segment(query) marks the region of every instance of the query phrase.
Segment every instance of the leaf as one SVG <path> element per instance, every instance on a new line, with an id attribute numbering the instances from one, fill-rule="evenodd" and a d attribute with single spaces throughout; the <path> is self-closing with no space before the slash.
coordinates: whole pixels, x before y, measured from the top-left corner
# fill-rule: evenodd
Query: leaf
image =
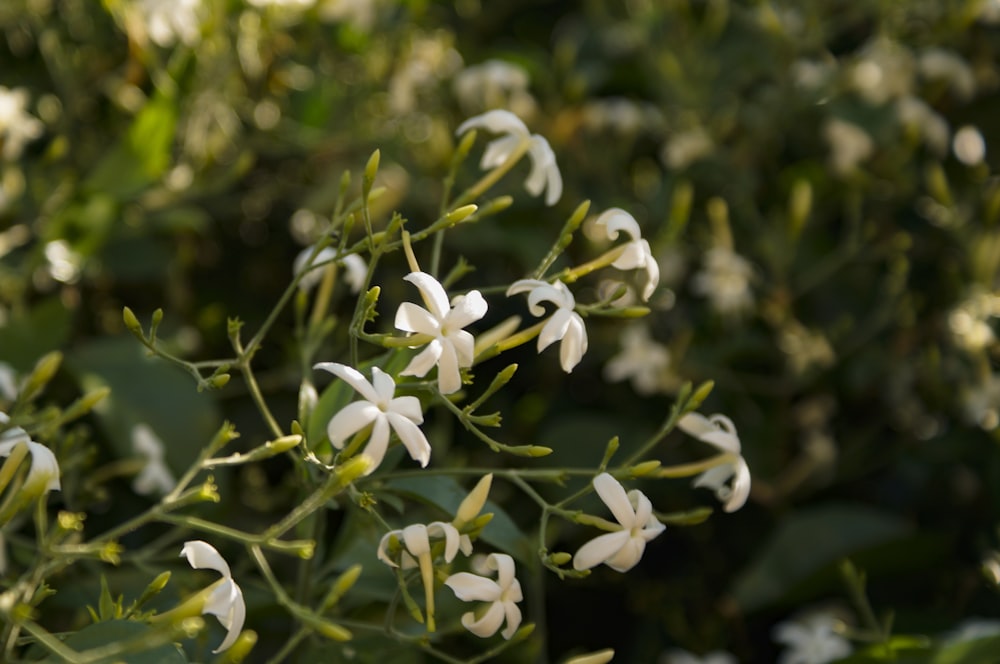
<path id="1" fill-rule="evenodd" d="M 750 564 L 741 574 L 735 584 L 734 595 L 745 611 L 751 611 L 778 601 L 798 583 L 839 560 L 906 535 L 910 529 L 902 519 L 872 508 L 849 505 L 825 505 L 791 514 L 777 528 Z"/>
<path id="2" fill-rule="evenodd" d="M 0 359 L 9 363 L 19 372 L 27 372 L 33 367 L 36 360 L 49 351 L 60 349 L 64 346 L 68 338 L 72 321 L 72 314 L 57 298 L 50 298 L 40 302 L 24 315 L 10 318 L 4 326 L 0 326 Z"/>
<path id="3" fill-rule="evenodd" d="M 412 499 L 432 505 L 449 515 L 455 514 L 461 501 L 467 496 L 468 490 L 464 488 L 453 478 L 440 476 L 414 477 L 393 478 L 385 483 L 386 488 L 406 494 Z M 534 554 L 534 548 L 531 540 L 500 506 L 488 500 L 481 513 L 493 513 L 493 518 L 482 530 L 481 539 L 504 552 L 523 562 L 529 562 Z"/>
<path id="4" fill-rule="evenodd" d="M 154 630 L 145 624 L 133 621 L 116 620 L 92 624 L 68 636 L 64 641 L 66 645 L 80 652 L 125 641 L 140 641 L 141 636 L 154 634 Z M 130 654 L 113 656 L 89 661 L 93 664 L 108 664 L 121 662 L 125 664 L 187 664 L 188 660 L 181 649 L 173 644 L 165 644 L 157 647 L 139 650 Z M 63 660 L 49 657 L 42 661 L 46 664 L 53 664 Z"/>
<path id="5" fill-rule="evenodd" d="M 985 637 L 944 645 L 929 662 L 933 664 L 995 664 L 1000 663 L 1000 635 L 996 634 Z"/>

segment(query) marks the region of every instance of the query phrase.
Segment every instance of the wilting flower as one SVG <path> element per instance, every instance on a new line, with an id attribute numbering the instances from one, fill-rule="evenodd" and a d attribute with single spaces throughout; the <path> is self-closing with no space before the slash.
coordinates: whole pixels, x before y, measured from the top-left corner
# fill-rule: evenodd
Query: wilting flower
<path id="1" fill-rule="evenodd" d="M 648 241 L 642 238 L 639 225 L 631 214 L 619 208 L 611 208 L 600 215 L 594 224 L 598 226 L 604 226 L 609 239 L 616 240 L 622 231 L 630 237 L 631 241 L 625 244 L 622 252 L 612 264 L 613 267 L 623 270 L 637 269 L 641 268 L 647 271 L 647 280 L 642 292 L 642 298 L 645 302 L 650 298 L 659 282 L 659 266 L 652 254 Z"/>
<path id="2" fill-rule="evenodd" d="M 9 457 L 17 445 L 25 443 L 31 456 L 31 465 L 22 488 L 31 494 L 40 493 L 55 490 L 61 490 L 60 477 L 60 471 L 57 460 L 51 450 L 43 445 L 31 440 L 26 431 L 20 427 L 12 427 L 0 433 L 0 457 Z M 0 412 L 0 430 L 9 423 L 10 419 L 6 413 Z"/>
<path id="3" fill-rule="evenodd" d="M 519 627 L 522 619 L 522 614 L 516 603 L 524 599 L 519 581 L 515 577 L 515 567 L 513 559 L 508 554 L 494 553 L 487 557 L 486 565 L 488 569 L 497 571 L 497 581 L 466 572 L 462 572 L 449 576 L 445 581 L 445 585 L 452 589 L 459 600 L 490 602 L 490 606 L 478 620 L 474 612 L 466 612 L 461 618 L 462 625 L 472 633 L 484 638 L 491 636 L 499 630 L 501 625 L 506 619 L 506 627 L 501 633 L 504 639 L 510 639 Z"/>
<path id="4" fill-rule="evenodd" d="M 367 265 L 364 260 L 356 254 L 347 254 L 340 262 L 346 270 L 345 281 L 349 286 L 352 293 L 358 293 L 364 285 L 367 274 Z M 299 288 L 308 291 L 317 285 L 322 278 L 323 271 L 314 267 L 336 258 L 338 251 L 331 247 L 326 247 L 318 252 L 315 258 L 309 263 L 308 272 L 299 279 Z M 306 268 L 306 262 L 313 251 L 314 247 L 306 247 L 295 259 L 293 265 L 293 273 L 297 275 Z"/>
<path id="5" fill-rule="evenodd" d="M 474 336 L 462 328 L 483 317 L 487 310 L 487 303 L 479 291 L 474 290 L 465 295 L 457 295 L 450 304 L 443 286 L 431 275 L 421 272 L 413 272 L 403 278 L 418 287 L 427 309 L 408 302 L 401 304 L 396 313 L 395 327 L 406 332 L 423 334 L 433 337 L 425 349 L 413 358 L 400 374 L 422 377 L 434 366 L 438 365 L 438 387 L 442 394 L 452 393 L 461 388 L 460 368 L 471 367 L 474 357 Z"/>
<path id="6" fill-rule="evenodd" d="M 539 353 L 556 341 L 561 340 L 560 351 L 560 359 L 563 370 L 568 373 L 579 363 L 588 346 L 587 333 L 581 316 L 575 312 L 575 300 L 571 292 L 561 280 L 551 284 L 537 279 L 523 279 L 513 283 L 506 292 L 507 296 L 530 290 L 528 297 L 529 311 L 536 317 L 544 316 L 545 310 L 538 302 L 547 301 L 556 305 L 557 309 L 542 328 L 538 338 L 537 348 Z"/>
<path id="7" fill-rule="evenodd" d="M 610 359 L 604 368 L 604 376 L 607 380 L 615 382 L 630 378 L 633 387 L 638 394 L 647 395 L 666 390 L 671 380 L 670 368 L 670 353 L 667 348 L 655 342 L 650 338 L 647 325 L 634 325 L 625 329 L 622 335 L 622 351 Z"/>
<path id="8" fill-rule="evenodd" d="M 176 485 L 176 481 L 164 459 L 164 448 L 162 442 L 146 424 L 138 424 L 131 431 L 132 448 L 134 452 L 144 458 L 146 464 L 134 480 L 132 486 L 135 492 L 144 495 L 155 493 L 166 494 L 173 490 Z"/>
<path id="9" fill-rule="evenodd" d="M 388 446 L 390 429 L 395 432 L 413 459 L 425 467 L 430 460 L 431 448 L 426 438 L 417 425 L 423 422 L 422 410 L 418 399 L 413 396 L 394 397 L 395 384 L 391 376 L 376 367 L 372 367 L 372 383 L 368 382 L 360 372 L 343 364 L 326 362 L 316 364 L 313 368 L 328 371 L 345 381 L 365 399 L 349 404 L 332 417 L 327 427 L 327 434 L 332 445 L 338 449 L 342 449 L 350 437 L 371 424 L 372 430 L 364 454 L 372 460 L 367 475 L 381 463 Z"/>
<path id="10" fill-rule="evenodd" d="M 241 589 L 232 578 L 230 567 L 214 547 L 202 540 L 186 541 L 180 555 L 186 557 L 190 565 L 196 569 L 213 569 L 223 576 L 214 586 L 205 601 L 201 613 L 215 615 L 227 632 L 227 636 L 213 653 L 219 653 L 231 647 L 238 637 L 245 621 L 246 607 Z"/>
<path id="11" fill-rule="evenodd" d="M 555 155 L 546 139 L 538 134 L 531 134 L 521 120 L 509 111 L 496 109 L 471 118 L 460 125 L 456 133 L 460 135 L 473 128 L 483 128 L 494 133 L 506 134 L 494 140 L 487 145 L 479 166 L 485 170 L 496 168 L 504 164 L 523 143 L 528 142 L 528 152 L 532 161 L 532 167 L 524 186 L 531 195 L 538 196 L 546 189 L 546 205 L 554 205 L 561 196 L 563 185 L 562 178 L 556 162 Z"/>
<path id="12" fill-rule="evenodd" d="M 835 631 L 839 621 L 830 614 L 821 613 L 808 616 L 798 621 L 783 622 L 776 625 L 772 633 L 773 639 L 777 642 L 785 645 L 789 648 L 780 655 L 779 664 L 827 664 L 847 656 L 853 651 L 850 642 Z"/>
<path id="13" fill-rule="evenodd" d="M 575 570 L 586 570 L 603 563 L 619 572 L 626 572 L 636 565 L 642 557 L 647 542 L 658 536 L 666 527 L 653 516 L 651 502 L 643 493 L 636 489 L 626 493 L 622 485 L 609 473 L 602 473 L 594 478 L 593 485 L 598 495 L 610 510 L 620 525 L 620 529 L 594 538 L 582 546 L 573 558 L 573 565 Z"/>
<path id="14" fill-rule="evenodd" d="M 29 98 L 28 91 L 22 88 L 10 89 L 0 85 L 0 144 L 3 158 L 10 160 L 15 160 L 19 158 L 26 143 L 41 136 L 45 126 L 38 119 L 29 114 L 26 110 Z"/>
<path id="15" fill-rule="evenodd" d="M 724 415 L 716 414 L 707 418 L 697 413 L 687 413 L 678 422 L 678 426 L 685 432 L 694 437 L 715 447 L 724 453 L 725 457 L 720 463 L 698 476 L 692 484 L 696 487 L 707 487 L 714 490 L 718 499 L 724 503 L 723 509 L 727 512 L 732 512 L 741 508 L 748 498 L 751 486 L 751 478 L 748 466 L 741 454 L 741 444 L 732 421 Z M 724 484 L 733 477 L 731 487 Z"/>
<path id="16" fill-rule="evenodd" d="M 394 530 L 385 534 L 380 541 L 377 551 L 377 558 L 392 567 L 410 568 L 419 566 L 424 587 L 428 631 L 434 631 L 434 569 L 431 554 L 430 537 L 441 537 L 445 538 L 444 558 L 445 562 L 452 562 L 460 549 L 467 555 L 471 553 L 472 545 L 468 536 L 461 536 L 453 524 L 442 522 L 433 522 L 429 524 L 414 524 L 400 530 Z M 400 564 L 396 563 L 389 555 L 390 544 L 395 547 L 401 545 Z"/>

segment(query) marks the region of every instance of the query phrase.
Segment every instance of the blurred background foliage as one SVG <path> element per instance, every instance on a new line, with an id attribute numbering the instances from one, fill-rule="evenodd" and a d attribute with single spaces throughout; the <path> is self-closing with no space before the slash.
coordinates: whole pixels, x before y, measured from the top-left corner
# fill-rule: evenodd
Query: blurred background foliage
<path id="1" fill-rule="evenodd" d="M 665 648 L 728 649 L 746 662 L 774 662 L 770 628 L 803 606 L 848 606 L 835 569 L 845 555 L 867 570 L 875 609 L 895 611 L 896 632 L 938 634 L 969 617 L 1000 615 L 996 593 L 982 577 L 981 562 L 998 543 L 1000 382 L 997 341 L 1000 189 L 994 145 L 1000 138 L 1000 4 L 992 0 L 801 2 L 705 0 L 532 2 L 337 0 L 178 1 L 165 16 L 148 0 L 6 0 L 0 10 L 0 359 L 24 373 L 48 350 L 64 350 L 68 363 L 48 395 L 56 400 L 105 383 L 113 395 L 80 435 L 93 446 L 83 463 L 92 470 L 131 454 L 127 431 L 145 421 L 165 440 L 174 470 L 182 470 L 224 417 L 234 421 L 248 445 L 268 435 L 241 385 L 202 395 L 174 368 L 147 360 L 120 321 L 124 304 L 145 320 L 159 306 L 166 312 L 159 336 L 189 360 L 228 356 L 227 316 L 259 325 L 288 282 L 294 257 L 320 233 L 348 169 L 358 189 L 361 168 L 373 148 L 383 151 L 376 222 L 384 225 L 397 208 L 416 229 L 436 218 L 458 123 L 489 108 L 509 108 L 553 144 L 567 188 L 554 211 L 523 195 L 516 172 L 498 187 L 519 200 L 501 215 L 449 234 L 442 272 L 464 257 L 476 268 L 461 287 L 508 283 L 532 269 L 579 200 L 591 199 L 594 213 L 618 205 L 636 216 L 660 261 L 662 278 L 651 315 L 628 330 L 590 318 L 591 350 L 569 378 L 531 347 L 476 369 L 482 377 L 518 360 L 525 378 L 497 397 L 507 442 L 555 448 L 539 465 L 595 465 L 611 435 L 635 446 L 660 423 L 681 380 L 717 382 L 705 411 L 727 413 L 738 425 L 755 486 L 745 509 L 667 534 L 650 546 L 641 565 L 624 577 L 602 568 L 584 581 L 546 580 L 545 615 L 528 615 L 548 630 L 549 656 L 614 645 L 622 662 L 653 662 Z M 277 461 L 219 478 L 225 497 L 217 517 L 238 527 L 284 512 L 296 499 L 295 478 Z M 283 316 L 256 359 L 263 389 L 280 422 L 293 420 L 301 374 L 291 315 Z M 87 528 L 134 513 L 126 478 L 99 488 L 71 484 L 57 500 L 93 514 Z M 427 425 L 435 450 L 449 450 L 449 463 L 497 462 L 440 412 Z M 691 492 L 684 480 L 643 484 L 659 510 L 715 506 L 709 492 Z M 387 312 L 406 295 L 403 261 L 387 261 L 375 278 L 384 287 L 377 329 L 388 330 Z M 532 528 L 531 506 L 499 486 L 494 497 L 523 529 Z M 586 260 L 604 240 L 587 225 L 568 251 L 570 260 Z M 661 449 L 664 463 L 701 458 L 678 434 Z M 52 601 L 67 629 L 80 625 L 79 600 Z M 596 277 L 573 288 L 585 303 L 615 288 Z M 347 331 L 340 325 L 321 359 L 344 359 Z M 487 323 L 522 311 L 493 297 Z M 349 320 L 354 302 L 344 290 L 331 308 L 341 321 Z M 564 529 L 552 549 L 575 550 L 581 534 Z M 98 587 L 71 570 L 56 587 Z M 459 187 L 476 177 L 471 161 L 459 174 Z M 614 370 L 612 359 L 631 352 L 632 365 Z M 275 608 L 250 613 L 278 620 Z"/>

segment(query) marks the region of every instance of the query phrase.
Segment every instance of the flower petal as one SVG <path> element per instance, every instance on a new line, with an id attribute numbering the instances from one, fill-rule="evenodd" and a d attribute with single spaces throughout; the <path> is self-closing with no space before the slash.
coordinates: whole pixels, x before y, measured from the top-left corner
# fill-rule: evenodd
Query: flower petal
<path id="1" fill-rule="evenodd" d="M 620 208 L 610 208 L 600 215 L 595 223 L 598 225 L 605 225 L 607 236 L 612 240 L 616 240 L 622 230 L 633 239 L 637 239 L 641 237 L 641 232 L 638 224 L 632 215 Z"/>
<path id="2" fill-rule="evenodd" d="M 483 638 L 491 636 L 497 632 L 504 620 L 505 614 L 503 603 L 497 601 L 492 603 L 487 611 L 479 620 L 475 620 L 475 614 L 472 612 L 468 612 L 462 615 L 461 622 L 464 627 L 474 634 Z"/>
<path id="3" fill-rule="evenodd" d="M 475 339 L 472 334 L 464 330 L 458 330 L 449 334 L 446 338 L 452 347 L 454 349 L 459 367 L 469 367 L 474 363 Z"/>
<path id="4" fill-rule="evenodd" d="M 516 294 L 530 291 L 536 288 L 549 286 L 548 282 L 536 279 L 521 279 L 512 283 L 506 292 L 507 297 Z M 535 314 L 537 317 L 543 314 Z"/>
<path id="5" fill-rule="evenodd" d="M 422 467 L 426 467 L 429 461 L 431 453 L 431 448 L 424 434 L 410 419 L 393 412 L 389 412 L 385 414 L 389 423 L 407 450 L 411 458 L 419 462 Z"/>
<path id="6" fill-rule="evenodd" d="M 60 469 L 55 456 L 51 450 L 42 444 L 29 440 L 27 444 L 32 458 L 31 466 L 25 479 L 24 486 L 30 489 L 44 483 L 44 491 L 61 490 L 60 477 Z"/>
<path id="7" fill-rule="evenodd" d="M 392 399 L 388 405 L 387 412 L 395 413 L 410 420 L 416 424 L 421 424 L 423 421 L 422 409 L 418 398 L 414 396 L 404 396 Z"/>
<path id="8" fill-rule="evenodd" d="M 497 582 L 502 589 L 507 589 L 516 581 L 515 576 L 515 565 L 511 556 L 507 554 L 493 553 L 487 557 L 487 567 L 498 571 Z"/>
<path id="9" fill-rule="evenodd" d="M 440 330 L 440 321 L 433 316 L 430 312 L 416 304 L 408 302 L 404 302 L 398 307 L 393 325 L 398 329 L 407 332 L 414 332 L 436 336 Z"/>
<path id="10" fill-rule="evenodd" d="M 219 653 L 226 650 L 232 646 L 242 631 L 245 620 L 246 610 L 245 601 L 241 590 L 235 582 L 229 579 L 215 590 L 206 601 L 202 613 L 215 615 L 227 630 L 227 636 L 213 653 Z"/>
<path id="11" fill-rule="evenodd" d="M 347 383 L 365 399 L 370 402 L 377 403 L 380 401 L 377 391 L 361 373 L 352 367 L 343 364 L 331 362 L 316 363 L 313 368 L 328 371 Z"/>
<path id="12" fill-rule="evenodd" d="M 522 120 L 512 112 L 501 109 L 494 109 L 468 119 L 460 125 L 456 131 L 456 135 L 460 135 L 473 128 L 484 128 L 491 132 L 526 136 L 530 133 Z"/>
<path id="13" fill-rule="evenodd" d="M 426 346 L 424 350 L 414 357 L 400 373 L 403 376 L 414 376 L 421 377 L 426 375 L 436 364 L 442 352 L 443 345 L 440 340 L 434 339 Z"/>
<path id="14" fill-rule="evenodd" d="M 590 569 L 614 557 L 630 539 L 629 531 L 622 530 L 617 532 L 603 534 L 587 542 L 578 550 L 573 559 L 573 568 L 579 571 Z"/>
<path id="15" fill-rule="evenodd" d="M 368 267 L 364 259 L 356 254 L 348 254 L 341 260 L 346 272 L 345 281 L 348 285 L 352 293 L 359 293 L 364 286 L 367 276 Z"/>
<path id="16" fill-rule="evenodd" d="M 370 464 L 364 474 L 366 476 L 370 474 L 379 466 L 385 455 L 388 446 L 389 436 L 389 424 L 385 413 L 379 413 L 375 418 L 371 434 L 368 443 L 364 448 L 363 455 L 370 459 Z"/>
<path id="17" fill-rule="evenodd" d="M 558 309 L 549 319 L 543 327 L 538 337 L 537 346 L 538 352 L 540 353 L 551 344 L 563 338 L 570 321 L 571 312 L 564 309 Z"/>
<path id="18" fill-rule="evenodd" d="M 397 541 L 401 541 L 402 534 L 402 530 L 392 530 L 384 535 L 380 540 L 377 550 L 377 558 L 386 564 L 392 567 L 399 567 L 388 555 L 388 546 L 392 538 L 395 537 Z"/>
<path id="19" fill-rule="evenodd" d="M 535 288 L 529 293 L 528 300 L 529 310 L 534 316 L 539 317 L 544 315 L 544 308 L 539 305 L 540 301 L 547 301 L 551 302 L 561 309 L 567 309 L 572 310 L 575 305 L 575 300 L 570 291 L 564 286 L 560 280 L 552 284 L 544 284 Z"/>
<path id="20" fill-rule="evenodd" d="M 442 343 L 440 355 L 438 359 L 438 385 L 439 391 L 443 394 L 449 394 L 458 391 L 461 387 L 462 383 L 458 360 L 455 347 L 452 343 Z"/>
<path id="21" fill-rule="evenodd" d="M 384 407 L 388 405 L 393 398 L 395 391 L 395 383 L 392 377 L 377 367 L 372 367 L 372 386 L 378 398 L 370 400 Z"/>
<path id="22" fill-rule="evenodd" d="M 424 524 L 414 524 L 406 527 L 402 531 L 402 538 L 406 548 L 415 558 L 430 551 L 430 546 L 427 528 Z"/>
<path id="23" fill-rule="evenodd" d="M 485 299 L 478 290 L 471 290 L 467 294 L 456 296 L 452 302 L 452 309 L 444 319 L 444 324 L 451 330 L 462 328 L 484 317 L 488 309 L 488 305 Z"/>
<path id="24" fill-rule="evenodd" d="M 700 440 L 703 435 L 718 430 L 708 418 L 698 413 L 691 412 L 686 414 L 678 421 L 677 426 L 686 433 Z"/>
<path id="25" fill-rule="evenodd" d="M 374 421 L 382 413 L 377 406 L 367 401 L 357 401 L 349 404 L 332 417 L 327 426 L 327 434 L 331 444 L 340 450 L 350 437 Z"/>
<path id="26" fill-rule="evenodd" d="M 440 321 L 444 319 L 450 311 L 449 302 L 444 288 L 433 276 L 422 272 L 411 272 L 403 278 L 418 287 L 428 311 Z"/>
<path id="27" fill-rule="evenodd" d="M 441 536 L 445 536 L 445 545 L 444 558 L 446 562 L 451 562 L 458 553 L 460 546 L 460 536 L 455 526 L 450 523 L 437 521 L 428 524 L 427 529 L 429 534 L 436 537 Z"/>
<path id="28" fill-rule="evenodd" d="M 488 143 L 480 160 L 480 168 L 484 170 L 496 168 L 500 166 L 507 161 L 510 156 L 517 148 L 522 140 L 520 136 L 514 135 L 508 135 L 496 139 Z"/>
<path id="29" fill-rule="evenodd" d="M 568 373 L 572 372 L 573 368 L 580 362 L 588 347 L 587 333 L 582 318 L 574 312 L 570 318 L 568 327 L 564 335 L 560 349 L 560 359 L 563 370 Z"/>
<path id="30" fill-rule="evenodd" d="M 602 473 L 594 478 L 593 483 L 596 492 L 618 521 L 625 529 L 629 529 L 636 525 L 636 517 L 635 512 L 621 483 L 608 473 Z"/>
<path id="31" fill-rule="evenodd" d="M 467 572 L 461 572 L 450 575 L 444 582 L 455 594 L 457 598 L 463 601 L 497 601 L 502 593 L 501 587 L 493 580 Z"/>
<path id="32" fill-rule="evenodd" d="M 644 552 L 646 541 L 640 537 L 629 537 L 622 547 L 612 556 L 605 561 L 608 566 L 614 570 L 620 572 L 626 572 L 633 568 L 641 559 Z"/>
<path id="33" fill-rule="evenodd" d="M 503 601 L 502 605 L 505 614 L 506 626 L 501 635 L 505 640 L 509 640 L 514 634 L 520 625 L 522 620 L 522 614 L 518 606 L 512 601 Z"/>
<path id="34" fill-rule="evenodd" d="M 729 512 L 733 512 L 738 510 L 745 505 L 750 493 L 751 487 L 751 476 L 748 466 L 742 457 L 735 463 L 735 475 L 731 487 L 731 493 L 724 506 L 724 511 Z"/>
<path id="35" fill-rule="evenodd" d="M 185 542 L 180 555 L 186 557 L 191 567 L 195 569 L 211 569 L 220 573 L 225 579 L 231 579 L 231 572 L 228 564 L 214 547 L 206 542 L 199 540 Z"/>
<path id="36" fill-rule="evenodd" d="M 550 206 L 558 202 L 562 192 L 562 180 L 553 150 L 545 138 L 536 134 L 531 137 L 531 143 L 529 147 L 529 153 L 532 159 L 532 168 L 525 183 L 526 190 L 534 196 L 540 195 L 543 190 L 548 189 L 546 204 Z"/>

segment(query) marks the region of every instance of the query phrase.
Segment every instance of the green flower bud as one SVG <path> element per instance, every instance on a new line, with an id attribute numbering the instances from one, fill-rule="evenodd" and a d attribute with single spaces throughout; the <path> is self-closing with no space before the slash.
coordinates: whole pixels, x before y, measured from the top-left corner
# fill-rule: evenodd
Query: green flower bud
<path id="1" fill-rule="evenodd" d="M 123 309 L 123 321 L 127 329 L 137 337 L 143 339 L 143 333 L 141 325 L 133 311 L 126 305 Z"/>

